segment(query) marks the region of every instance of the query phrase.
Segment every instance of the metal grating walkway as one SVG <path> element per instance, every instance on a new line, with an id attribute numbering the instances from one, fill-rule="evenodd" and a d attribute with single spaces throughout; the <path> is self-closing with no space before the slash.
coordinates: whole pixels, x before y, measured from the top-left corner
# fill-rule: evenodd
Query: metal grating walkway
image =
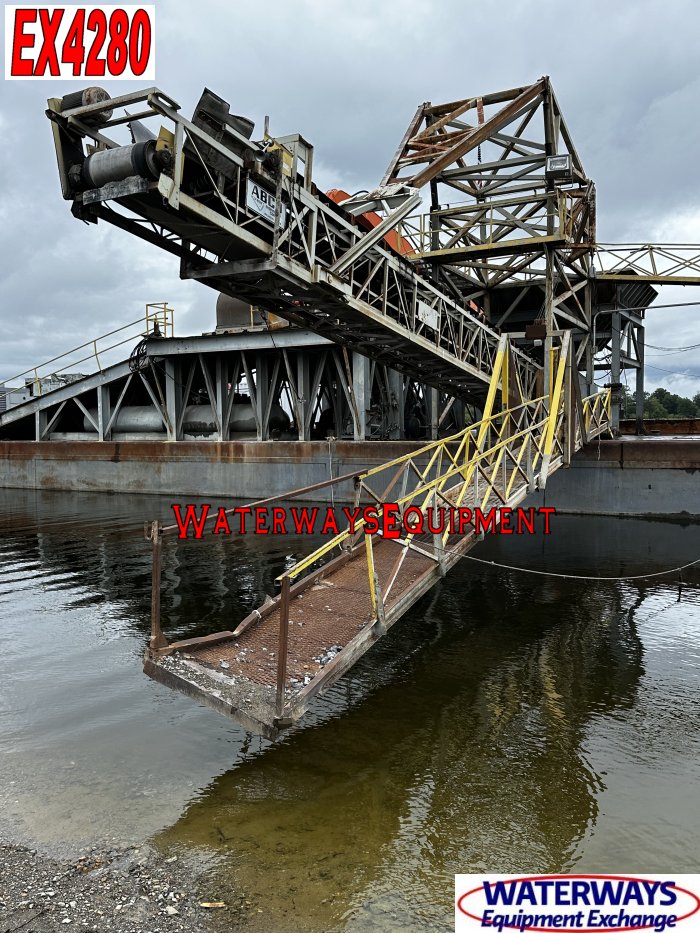
<path id="1" fill-rule="evenodd" d="M 189 693 L 233 716 L 254 730 L 270 737 L 301 716 L 315 694 L 331 685 L 380 635 L 373 629 L 374 615 L 367 580 L 367 560 L 363 548 L 349 560 L 327 567 L 325 572 L 291 595 L 289 609 L 286 674 L 284 684 L 286 707 L 283 716 L 278 716 L 276 702 L 282 608 L 280 599 L 276 600 L 265 615 L 237 636 L 233 633 L 192 644 L 173 645 L 159 658 L 147 657 L 146 672 L 160 681 Z M 421 582 L 431 584 L 435 562 L 417 552 L 411 552 L 405 560 L 386 606 L 386 613 L 393 618 L 405 596 L 414 594 L 412 602 L 422 594 Z M 375 567 L 381 586 L 387 583 L 399 549 L 393 541 L 380 540 L 374 549 Z"/>
<path id="2" fill-rule="evenodd" d="M 272 738 L 302 716 L 315 696 L 329 687 L 479 540 L 474 521 L 461 533 L 447 521 L 443 531 L 415 533 L 403 526 L 398 539 L 367 534 L 361 520 L 352 532 L 344 530 L 280 577 L 281 595 L 253 611 L 234 631 L 168 644 L 160 624 L 160 551 L 165 530 L 154 522 L 149 533 L 154 549 L 154 575 L 152 636 L 145 660 L 145 673 L 236 719 L 249 729 Z M 549 475 L 569 460 L 574 450 L 609 427 L 611 394 L 607 390 L 585 399 L 577 398 L 569 353 L 570 335 L 566 332 L 554 361 L 550 393 L 540 398 L 508 400 L 508 338 L 502 338 L 483 419 L 462 432 L 355 476 L 355 504 L 374 503 L 380 515 L 387 503 L 396 503 L 403 518 L 410 510 L 439 529 L 439 508 L 496 509 L 494 521 L 501 522 L 503 510 L 516 507 L 536 488 L 543 488 Z M 494 404 L 500 387 L 503 407 Z"/>

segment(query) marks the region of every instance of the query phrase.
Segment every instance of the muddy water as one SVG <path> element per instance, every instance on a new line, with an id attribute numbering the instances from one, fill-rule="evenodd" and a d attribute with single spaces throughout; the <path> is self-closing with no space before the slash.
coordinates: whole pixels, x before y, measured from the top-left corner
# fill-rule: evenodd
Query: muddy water
<path id="1" fill-rule="evenodd" d="M 252 930 L 449 930 L 454 872 L 475 870 L 694 871 L 700 852 L 700 572 L 657 584 L 571 581 L 530 576 L 465 561 L 316 705 L 300 727 L 272 745 L 142 676 L 140 663 L 149 624 L 149 553 L 139 534 L 143 519 L 168 516 L 169 502 L 151 497 L 99 496 L 0 490 L 0 835 L 64 851 L 107 839 L 122 843 L 145 840 L 198 853 L 208 860 L 212 891 L 236 892 L 249 902 Z M 272 588 L 275 575 L 309 543 L 290 537 L 172 545 L 165 552 L 163 610 L 168 635 L 182 637 L 232 627 Z M 612 576 L 664 569 L 700 556 L 700 525 L 557 516 L 550 538 L 487 540 L 477 556 L 525 567 Z"/>

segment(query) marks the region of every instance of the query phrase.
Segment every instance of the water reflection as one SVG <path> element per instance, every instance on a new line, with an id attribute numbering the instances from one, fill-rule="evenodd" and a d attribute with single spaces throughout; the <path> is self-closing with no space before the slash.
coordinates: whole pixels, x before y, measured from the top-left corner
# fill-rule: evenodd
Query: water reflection
<path id="1" fill-rule="evenodd" d="M 449 914 L 451 876 L 458 871 L 499 866 L 499 870 L 553 870 L 565 865 L 595 815 L 599 782 L 580 746 L 590 716 L 631 707 L 642 668 L 642 647 L 635 629 L 633 609 L 624 610 L 622 594 L 614 586 L 591 593 L 566 583 L 543 586 L 537 581 L 460 571 L 435 596 L 416 607 L 415 616 L 373 651 L 316 714 L 315 728 L 305 728 L 280 745 L 248 757 L 214 783 L 162 839 L 221 851 L 241 888 L 261 901 L 279 925 L 287 916 L 291 930 L 302 915 L 309 930 L 323 930 L 349 916 L 371 925 L 385 904 L 384 925 L 413 929 L 422 918 L 414 915 L 418 904 L 427 929 Z M 342 717 L 331 715 L 353 692 L 365 698 Z"/>
<path id="2" fill-rule="evenodd" d="M 696 572 L 685 574 L 688 586 L 679 604 L 677 586 L 539 578 L 463 562 L 316 704 L 304 722 L 278 744 L 252 739 L 235 726 L 143 677 L 139 663 L 148 628 L 150 555 L 137 530 L 144 517 L 169 516 L 166 500 L 0 491 L 0 627 L 5 675 L 0 686 L 0 803 L 32 834 L 45 842 L 111 833 L 128 842 L 154 831 L 156 842 L 201 850 L 219 859 L 211 890 L 235 891 L 253 902 L 251 926 L 277 930 L 449 929 L 453 873 L 471 870 L 549 871 L 604 858 L 608 849 L 624 859 L 641 850 L 649 860 L 656 827 L 673 827 L 674 839 L 658 845 L 684 865 L 700 829 L 700 817 L 656 802 L 669 782 L 668 761 L 672 758 L 678 798 L 687 810 L 684 787 L 698 788 L 700 753 Z M 164 603 L 169 635 L 184 636 L 233 625 L 268 591 L 288 556 L 301 542 L 248 538 L 238 541 L 177 545 L 166 552 Z M 700 526 L 559 516 L 552 538 L 484 542 L 480 557 L 560 572 L 625 574 L 673 566 L 700 554 Z"/>

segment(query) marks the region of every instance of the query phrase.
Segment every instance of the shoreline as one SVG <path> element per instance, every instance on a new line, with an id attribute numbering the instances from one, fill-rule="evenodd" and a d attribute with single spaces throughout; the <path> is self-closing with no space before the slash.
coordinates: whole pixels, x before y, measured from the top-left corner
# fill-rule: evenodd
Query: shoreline
<path id="1" fill-rule="evenodd" d="M 160 853 L 148 844 L 115 848 L 89 847 L 73 858 L 50 856 L 26 845 L 11 842 L 3 838 L 0 842 L 0 932 L 5 933 L 55 933 L 59 930 L 79 929 L 91 933 L 213 933 L 247 929 L 250 912 L 256 911 L 239 892 L 221 889 L 221 882 L 207 884 L 205 867 L 190 855 Z"/>

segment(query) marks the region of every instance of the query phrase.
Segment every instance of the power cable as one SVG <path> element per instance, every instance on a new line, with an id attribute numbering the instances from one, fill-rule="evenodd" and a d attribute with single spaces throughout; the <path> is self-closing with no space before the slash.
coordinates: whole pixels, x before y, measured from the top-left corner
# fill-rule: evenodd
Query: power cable
<path id="1" fill-rule="evenodd" d="M 645 367 L 647 368 L 656 370 L 670 374 L 696 378 L 692 372 L 673 371 L 660 367 L 645 363 Z"/>
<path id="2" fill-rule="evenodd" d="M 621 582 L 635 580 L 642 580 L 679 573 L 685 569 L 700 564 L 700 558 L 677 567 L 662 571 L 634 575 L 620 576 L 595 576 L 559 573 L 514 566 L 475 557 L 468 554 L 462 554 L 452 550 L 445 550 L 445 554 L 452 554 L 464 559 L 492 567 L 541 576 L 587 581 Z"/>
<path id="3" fill-rule="evenodd" d="M 647 356 L 655 357 L 662 356 L 675 355 L 693 350 L 700 349 L 700 344 L 690 345 L 684 347 L 670 348 L 659 347 L 645 343 L 645 347 L 661 351 L 661 352 L 650 354 Z"/>

